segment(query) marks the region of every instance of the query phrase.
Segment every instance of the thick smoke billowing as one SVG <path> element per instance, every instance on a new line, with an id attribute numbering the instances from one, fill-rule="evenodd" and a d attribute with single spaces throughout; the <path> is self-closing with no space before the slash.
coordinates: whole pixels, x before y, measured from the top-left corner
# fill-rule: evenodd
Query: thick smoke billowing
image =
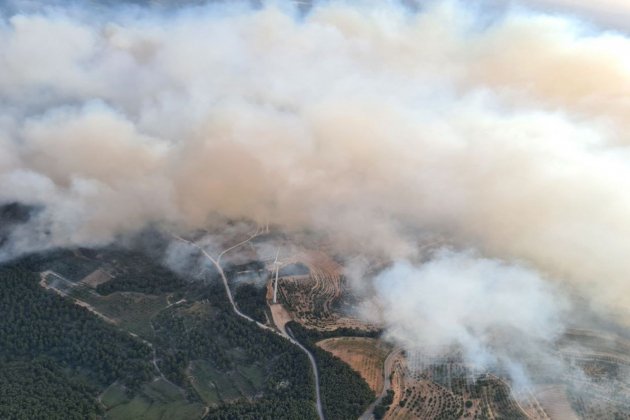
<path id="1" fill-rule="evenodd" d="M 457 1 L 425 3 L 416 12 L 391 2 L 317 4 L 305 14 L 287 2 L 252 8 L 245 3 L 175 8 L 168 13 L 148 8 L 98 8 L 42 5 L 14 1 L 10 12 L 3 12 L 0 30 L 0 203 L 21 202 L 37 208 L 28 223 L 16 226 L 2 250 L 3 258 L 53 246 L 103 244 L 151 223 L 182 230 L 203 227 L 213 215 L 272 223 L 289 229 L 327 232 L 342 249 L 364 254 L 379 254 L 398 261 L 418 257 L 417 236 L 438 235 L 457 247 L 474 249 L 493 260 L 447 254 L 418 269 L 401 262 L 376 279 L 392 335 L 414 339 L 420 329 L 409 330 L 388 304 L 396 305 L 403 290 L 411 319 L 429 307 L 454 322 L 445 326 L 434 324 L 446 342 L 472 340 L 471 347 L 483 347 L 485 330 L 537 328 L 543 341 L 556 333 L 558 304 L 542 277 L 553 277 L 576 293 L 590 295 L 597 306 L 627 316 L 630 266 L 630 136 L 630 39 L 621 32 L 604 31 L 573 18 L 545 14 L 540 0 L 537 11 L 505 7 L 495 13 Z M 433 307 L 424 290 L 443 287 L 439 292 L 457 300 L 454 311 Z M 545 274 L 503 264 L 498 260 L 519 261 Z M 480 303 L 507 311 L 489 312 L 476 306 Z M 409 282 L 418 275 L 424 282 Z"/>
<path id="2" fill-rule="evenodd" d="M 535 361 L 540 364 L 544 359 L 556 359 L 551 353 L 552 343 L 564 331 L 566 313 L 569 309 L 568 301 L 547 281 L 534 271 L 525 267 L 479 257 L 470 251 L 464 252 L 442 249 L 437 252 L 430 261 L 418 266 L 405 262 L 398 263 L 380 273 L 375 279 L 376 299 L 364 305 L 364 316 L 369 319 L 376 313 L 378 321 L 384 320 L 388 338 L 408 349 L 420 348 L 423 354 L 440 355 L 455 349 L 462 349 L 464 359 L 476 370 L 502 369 L 508 372 L 518 385 L 525 385 L 528 380 L 524 363 Z M 564 368 L 558 359 L 551 365 L 559 370 Z"/>

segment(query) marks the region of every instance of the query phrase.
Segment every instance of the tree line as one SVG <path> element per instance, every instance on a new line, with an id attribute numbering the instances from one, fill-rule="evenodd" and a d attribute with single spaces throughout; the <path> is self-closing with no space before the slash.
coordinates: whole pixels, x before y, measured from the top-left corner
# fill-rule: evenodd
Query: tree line
<path id="1" fill-rule="evenodd" d="M 376 397 L 370 387 L 360 375 L 340 359 L 315 344 L 322 339 L 340 335 L 342 330 L 345 332 L 354 331 L 361 334 L 377 334 L 348 329 L 339 329 L 339 331 L 322 331 L 306 328 L 293 320 L 287 326 L 297 340 L 310 350 L 316 360 L 319 371 L 321 396 L 325 417 L 330 420 L 344 420 L 359 417 Z"/>

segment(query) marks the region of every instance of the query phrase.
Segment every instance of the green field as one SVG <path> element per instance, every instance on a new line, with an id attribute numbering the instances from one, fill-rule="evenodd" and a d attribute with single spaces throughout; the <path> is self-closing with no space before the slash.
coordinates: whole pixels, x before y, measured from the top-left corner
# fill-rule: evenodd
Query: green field
<path id="1" fill-rule="evenodd" d="M 247 366 L 243 365 L 238 367 L 239 372 L 243 377 L 247 378 L 254 387 L 261 390 L 264 385 L 264 370 L 257 365 L 251 365 Z"/>
<path id="2" fill-rule="evenodd" d="M 112 403 L 117 404 L 107 411 L 105 418 L 115 420 L 148 419 L 180 419 L 184 420 L 201 418 L 204 409 L 201 404 L 187 402 L 180 389 L 164 380 L 159 379 L 144 386 L 140 392 L 130 400 L 125 400 L 124 391 L 114 386 L 107 390 L 102 398 L 103 404 Z"/>
<path id="3" fill-rule="evenodd" d="M 88 303 L 92 304 L 96 310 L 111 318 L 120 320 L 120 327 L 149 340 L 153 338 L 153 332 L 150 321 L 158 313 L 167 306 L 166 296 L 145 295 L 141 293 L 131 292 L 117 292 L 110 295 L 98 298 L 92 297 Z"/>
<path id="4" fill-rule="evenodd" d="M 113 384 L 106 389 L 103 393 L 100 398 L 103 405 L 109 409 L 113 408 L 124 403 L 129 402 L 129 398 L 127 395 L 126 389 L 124 386 L 117 384 Z"/>
<path id="5" fill-rule="evenodd" d="M 222 402 L 231 401 L 242 397 L 243 395 L 229 374 L 223 373 L 214 368 L 211 364 L 205 361 L 198 360 L 191 362 L 190 369 L 191 381 L 195 389 L 207 404 L 216 404 Z"/>
<path id="6" fill-rule="evenodd" d="M 206 403 L 212 405 L 218 404 L 222 402 L 229 402 L 243 397 L 252 398 L 262 391 L 264 384 L 264 373 L 263 369 L 256 365 L 240 366 L 235 370 L 225 373 L 219 371 L 206 361 L 200 360 L 191 362 L 189 370 L 190 377 L 194 388 Z"/>

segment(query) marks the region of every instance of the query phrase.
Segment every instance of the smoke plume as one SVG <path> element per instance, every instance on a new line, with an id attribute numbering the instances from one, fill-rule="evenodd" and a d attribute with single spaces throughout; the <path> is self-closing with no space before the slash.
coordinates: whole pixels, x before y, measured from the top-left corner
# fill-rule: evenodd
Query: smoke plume
<path id="1" fill-rule="evenodd" d="M 375 300 L 364 305 L 364 316 L 377 322 L 385 322 L 386 337 L 408 349 L 419 351 L 423 354 L 435 357 L 459 350 L 463 352 L 463 358 L 475 371 L 500 370 L 508 373 L 519 387 L 528 384 L 527 363 L 545 363 L 558 371 L 566 368 L 552 353 L 552 345 L 566 327 L 566 315 L 570 307 L 568 302 L 550 282 L 531 269 L 523 266 L 480 257 L 473 252 L 440 249 L 429 261 L 417 266 L 406 262 L 397 263 L 382 272 L 374 278 Z"/>
<path id="2" fill-rule="evenodd" d="M 27 222 L 10 227 L 1 258 L 57 246 L 100 245 L 152 223 L 182 230 L 204 227 L 214 215 L 278 225 L 286 229 L 326 232 L 342 250 L 365 255 L 381 255 L 398 263 L 375 279 L 391 335 L 405 342 L 426 329 L 405 323 L 431 310 L 445 317 L 434 340 L 464 343 L 481 350 L 488 344 L 481 338 L 492 330 L 535 331 L 534 341 L 551 339 L 556 334 L 563 305 L 555 286 L 590 298 L 597 308 L 627 317 L 630 297 L 630 152 L 630 38 L 609 17 L 616 14 L 587 2 L 540 1 L 513 6 L 491 2 L 424 2 L 414 9 L 392 2 L 326 2 L 305 9 L 282 1 L 256 6 L 245 3 L 193 5 L 165 9 L 136 6 L 91 6 L 12 1 L 0 17 L 0 203 L 22 203 L 34 209 Z M 419 258 L 418 238 L 424 235 L 443 237 L 455 248 L 477 250 L 472 254 L 441 254 L 424 266 L 407 262 Z M 580 19 L 589 7 L 599 11 L 592 23 Z M 608 1 L 621 13 L 629 12 L 624 2 Z M 448 310 L 430 302 L 453 301 Z"/>

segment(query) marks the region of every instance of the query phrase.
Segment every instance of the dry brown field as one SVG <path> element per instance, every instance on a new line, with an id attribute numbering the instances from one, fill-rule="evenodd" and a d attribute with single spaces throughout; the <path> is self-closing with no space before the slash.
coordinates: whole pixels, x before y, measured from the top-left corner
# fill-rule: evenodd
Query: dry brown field
<path id="1" fill-rule="evenodd" d="M 391 350 L 391 346 L 377 339 L 372 338 L 354 337 L 337 337 L 323 340 L 317 343 L 318 346 L 338 357 L 360 374 L 374 392 L 378 394 L 382 391 L 383 385 L 383 376 L 384 362 L 387 355 Z"/>

